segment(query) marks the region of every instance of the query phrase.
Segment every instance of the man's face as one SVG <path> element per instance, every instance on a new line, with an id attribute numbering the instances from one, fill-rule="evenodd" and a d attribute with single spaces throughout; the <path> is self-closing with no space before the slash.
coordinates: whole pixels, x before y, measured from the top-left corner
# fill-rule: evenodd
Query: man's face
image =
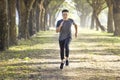
<path id="1" fill-rule="evenodd" d="M 68 17 L 68 12 L 64 12 L 62 13 L 63 19 L 67 19 Z"/>

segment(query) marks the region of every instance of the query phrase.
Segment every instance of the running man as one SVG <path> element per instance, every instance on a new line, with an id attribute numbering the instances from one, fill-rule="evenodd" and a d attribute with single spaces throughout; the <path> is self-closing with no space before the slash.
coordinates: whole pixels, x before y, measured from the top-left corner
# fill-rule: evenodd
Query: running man
<path id="1" fill-rule="evenodd" d="M 75 36 L 77 39 L 77 32 L 78 34 L 77 30 L 77 26 L 74 21 L 73 19 L 68 18 L 69 11 L 67 9 L 63 9 L 65 10 L 62 10 L 62 13 L 63 19 L 59 20 L 58 22 L 57 20 L 56 30 L 57 34 L 59 31 L 59 39 L 60 53 L 61 60 L 60 69 L 63 69 L 64 63 L 64 58 L 65 60 L 66 66 L 70 65 L 69 64 L 69 45 L 72 38 L 71 29 L 72 23 L 74 25 L 75 29 Z"/>

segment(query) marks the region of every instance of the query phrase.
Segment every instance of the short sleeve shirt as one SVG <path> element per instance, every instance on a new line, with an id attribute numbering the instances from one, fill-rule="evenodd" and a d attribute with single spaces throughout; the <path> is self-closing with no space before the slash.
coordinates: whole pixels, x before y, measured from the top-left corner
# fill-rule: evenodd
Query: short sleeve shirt
<path id="1" fill-rule="evenodd" d="M 59 39 L 60 41 L 66 39 L 67 38 L 71 38 L 71 28 L 72 24 L 76 24 L 75 23 L 73 19 L 67 19 L 69 20 L 64 20 L 63 25 L 60 32 L 59 37 Z M 60 26 L 60 25 L 63 20 L 62 18 L 61 20 L 57 21 L 57 23 L 56 28 Z"/>

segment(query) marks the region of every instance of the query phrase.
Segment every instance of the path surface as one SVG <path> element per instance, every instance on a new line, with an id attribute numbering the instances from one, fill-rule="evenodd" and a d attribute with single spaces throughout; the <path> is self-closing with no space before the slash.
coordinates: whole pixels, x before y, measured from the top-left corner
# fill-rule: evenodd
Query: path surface
<path id="1" fill-rule="evenodd" d="M 59 47 L 57 39 L 58 36 L 59 35 L 53 32 L 50 33 L 48 32 L 43 35 L 36 36 L 36 38 L 44 39 L 48 39 L 45 41 L 43 39 L 43 42 L 38 44 L 32 45 L 31 44 L 31 49 L 35 49 L 37 51 L 33 52 L 29 51 L 29 55 L 32 55 L 31 60 L 25 63 L 26 64 L 22 63 L 28 66 L 34 71 L 28 74 L 28 80 L 120 80 L 120 57 L 116 52 L 115 54 L 112 50 L 117 49 L 115 50 L 120 50 L 120 42 L 115 41 L 117 42 L 112 41 L 113 36 L 106 34 L 102 34 L 98 32 L 93 31 L 89 31 L 83 30 L 85 31 L 80 32 L 77 39 L 74 39 L 74 36 L 70 46 L 70 51 L 71 49 L 70 56 L 70 64 L 67 68 L 66 65 L 63 70 L 60 70 L 59 67 L 60 63 L 59 52 Z M 41 46 L 42 47 L 37 47 L 37 46 Z M 21 62 L 20 65 L 22 65 Z M 17 80 L 16 78 L 15 80 Z M 113 42 L 115 43 L 112 43 Z"/>
<path id="2" fill-rule="evenodd" d="M 32 60 L 36 63 L 32 65 L 36 67 L 36 65 L 41 66 L 42 66 L 40 72 L 41 76 L 41 80 L 120 80 L 120 56 L 118 56 L 113 53 L 108 51 L 107 49 L 111 49 L 113 47 L 120 47 L 120 46 L 120 44 L 115 45 L 114 43 L 114 45 L 108 41 L 102 42 L 103 41 L 107 39 L 109 40 L 110 37 L 105 35 L 100 35 L 95 32 L 90 34 L 83 31 L 84 32 L 80 32 L 77 39 L 73 39 L 70 46 L 71 50 L 70 55 L 70 63 L 69 67 L 64 67 L 64 69 L 62 70 L 59 69 L 60 60 L 59 59 L 59 46 L 57 40 L 57 34 L 48 34 L 43 37 L 52 37 L 52 43 L 45 43 L 48 45 L 46 46 L 45 47 L 43 43 L 44 49 L 45 50 L 47 50 L 47 53 L 42 55 L 41 56 L 39 60 Z M 35 64 L 37 63 L 42 63 L 40 64 Z"/>

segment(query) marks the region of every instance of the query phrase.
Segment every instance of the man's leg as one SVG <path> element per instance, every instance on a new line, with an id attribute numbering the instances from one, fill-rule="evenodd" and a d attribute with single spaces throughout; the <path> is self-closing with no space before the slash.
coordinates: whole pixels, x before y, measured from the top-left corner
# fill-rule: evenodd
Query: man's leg
<path id="1" fill-rule="evenodd" d="M 63 69 L 64 63 L 64 47 L 65 41 L 63 40 L 64 41 L 59 41 L 60 51 L 61 62 L 60 69 Z"/>
<path id="2" fill-rule="evenodd" d="M 66 66 L 70 65 L 69 64 L 68 60 L 69 56 L 69 46 L 71 39 L 72 38 L 67 38 L 65 41 L 65 50 L 66 62 Z"/>

